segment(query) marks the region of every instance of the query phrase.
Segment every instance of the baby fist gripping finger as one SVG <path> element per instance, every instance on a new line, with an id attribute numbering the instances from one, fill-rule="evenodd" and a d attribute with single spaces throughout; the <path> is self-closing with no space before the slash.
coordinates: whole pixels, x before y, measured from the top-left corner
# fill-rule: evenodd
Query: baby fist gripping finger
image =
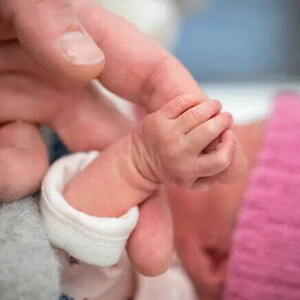
<path id="1" fill-rule="evenodd" d="M 189 187 L 200 177 L 211 176 L 223 171 L 231 163 L 232 157 L 228 151 L 224 154 L 223 146 L 216 150 L 217 155 L 209 155 L 210 161 L 212 168 L 208 167 L 204 159 L 201 158 L 201 154 L 206 148 L 212 142 L 231 126 L 232 122 L 232 116 L 228 113 L 219 113 L 221 109 L 221 104 L 217 101 L 208 101 L 201 104 L 197 103 L 193 97 L 180 97 L 171 102 L 167 103 L 162 109 L 146 117 L 141 124 L 135 133 L 135 142 L 140 150 L 136 152 L 145 154 L 140 159 L 143 163 L 145 171 L 148 166 L 148 171 L 145 173 L 147 178 L 153 181 L 160 181 L 167 184 L 174 183 Z M 214 159 L 218 161 L 212 163 Z"/>

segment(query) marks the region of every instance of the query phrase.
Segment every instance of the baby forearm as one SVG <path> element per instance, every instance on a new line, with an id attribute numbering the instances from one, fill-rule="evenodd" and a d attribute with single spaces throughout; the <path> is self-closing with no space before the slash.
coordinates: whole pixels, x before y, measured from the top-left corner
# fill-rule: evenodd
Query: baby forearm
<path id="1" fill-rule="evenodd" d="M 122 215 L 132 207 L 140 203 L 147 198 L 154 191 L 158 188 L 158 184 L 147 179 L 140 173 L 136 164 L 134 151 L 131 139 L 132 135 L 127 136 L 103 151 L 90 165 L 69 182 L 64 191 L 64 195 L 69 204 L 78 210 L 93 216 L 102 217 L 118 217 Z"/>

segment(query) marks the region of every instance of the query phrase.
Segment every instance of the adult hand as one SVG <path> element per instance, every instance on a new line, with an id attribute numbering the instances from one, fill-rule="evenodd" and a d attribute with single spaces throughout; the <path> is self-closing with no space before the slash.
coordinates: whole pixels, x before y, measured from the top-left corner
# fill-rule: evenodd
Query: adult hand
<path id="1" fill-rule="evenodd" d="M 113 15 L 92 0 L 0 0 L 0 41 L 17 40 L 30 57 L 40 66 L 44 67 L 50 74 L 78 82 L 85 82 L 99 75 L 104 63 L 104 52 L 106 56 L 106 69 L 99 77 L 109 89 L 119 95 L 132 101 L 143 103 L 148 110 L 155 110 L 164 103 L 179 95 L 187 93 L 199 94 L 199 99 L 208 99 L 184 67 L 166 51 L 160 47 L 122 19 Z"/>

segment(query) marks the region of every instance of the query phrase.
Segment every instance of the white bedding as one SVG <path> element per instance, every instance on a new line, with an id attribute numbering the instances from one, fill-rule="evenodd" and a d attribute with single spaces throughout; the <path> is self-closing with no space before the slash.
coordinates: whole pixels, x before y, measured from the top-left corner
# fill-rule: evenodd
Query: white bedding
<path id="1" fill-rule="evenodd" d="M 287 83 L 274 83 L 230 84 L 213 84 L 203 85 L 205 91 L 211 98 L 220 100 L 223 104 L 225 109 L 232 113 L 237 124 L 244 124 L 252 121 L 256 119 L 264 118 L 270 111 L 274 97 L 277 94 L 281 91 L 296 91 L 300 92 L 300 82 L 289 82 Z"/>
<path id="2" fill-rule="evenodd" d="M 272 100 L 274 99 L 275 95 L 282 91 L 296 91 L 300 93 L 300 82 L 289 82 L 285 83 L 263 83 L 241 84 L 203 84 L 202 87 L 210 98 L 220 100 L 223 104 L 225 110 L 230 112 L 233 114 L 236 124 L 246 124 L 255 120 L 263 118 L 269 113 L 272 106 Z M 123 113 L 131 119 L 133 119 L 132 113 L 131 104 L 113 95 L 111 95 L 112 100 Z"/>

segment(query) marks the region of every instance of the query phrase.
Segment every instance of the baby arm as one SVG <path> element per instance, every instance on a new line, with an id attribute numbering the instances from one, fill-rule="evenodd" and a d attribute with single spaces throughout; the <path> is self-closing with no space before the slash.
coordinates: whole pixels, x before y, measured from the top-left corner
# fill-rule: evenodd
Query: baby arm
<path id="1" fill-rule="evenodd" d="M 225 113 L 220 113 L 221 105 L 218 101 L 208 101 L 200 104 L 199 99 L 193 96 L 180 97 L 166 104 L 159 110 L 145 117 L 136 129 L 125 137 L 105 150 L 88 166 L 71 181 L 67 185 L 64 191 L 64 195 L 69 204 L 78 210 L 90 215 L 101 217 L 117 217 L 123 215 L 129 208 L 139 204 L 149 197 L 152 193 L 158 189 L 160 184 L 175 184 L 189 188 L 197 187 L 206 178 L 220 173 L 228 167 L 232 159 L 234 147 L 234 140 L 228 131 L 222 135 L 232 124 L 231 114 Z M 222 142 L 217 150 L 209 153 L 202 152 L 218 135 L 222 136 Z"/>

